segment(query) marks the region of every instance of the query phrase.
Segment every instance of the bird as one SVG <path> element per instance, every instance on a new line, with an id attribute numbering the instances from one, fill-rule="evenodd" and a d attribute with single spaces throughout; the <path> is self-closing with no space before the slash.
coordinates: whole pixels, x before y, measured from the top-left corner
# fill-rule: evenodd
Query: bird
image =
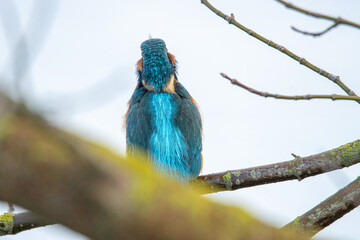
<path id="1" fill-rule="evenodd" d="M 161 39 L 155 38 L 151 38 L 141 43 L 141 52 L 142 58 L 136 63 L 137 84 L 129 102 L 128 110 L 125 116 L 126 140 L 126 153 L 131 156 L 143 153 L 149 161 L 157 174 L 170 177 L 181 183 L 186 184 L 192 179 L 196 178 L 200 173 L 202 166 L 202 125 L 201 116 L 197 104 L 183 85 L 179 82 L 177 72 L 177 62 L 174 56 L 167 51 L 165 42 Z"/>

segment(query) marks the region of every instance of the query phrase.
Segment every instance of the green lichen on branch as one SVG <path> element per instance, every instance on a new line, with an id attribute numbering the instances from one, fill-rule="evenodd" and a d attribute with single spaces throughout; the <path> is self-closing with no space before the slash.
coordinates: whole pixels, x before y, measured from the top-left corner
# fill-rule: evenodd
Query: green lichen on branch
<path id="1" fill-rule="evenodd" d="M 13 220 L 14 214 L 10 213 L 5 213 L 0 216 L 0 235 L 5 235 L 14 233 L 13 232 L 13 227 L 14 225 Z"/>
<path id="2" fill-rule="evenodd" d="M 290 163 L 289 165 L 290 166 L 285 169 L 285 173 L 289 176 L 294 176 L 299 180 L 297 181 L 301 181 L 302 179 L 301 174 L 302 176 L 303 172 L 302 170 L 304 166 L 304 163 L 303 158 L 296 156 Z"/>
<path id="3" fill-rule="evenodd" d="M 291 228 L 294 230 L 298 230 L 296 231 L 302 230 L 302 226 L 300 222 L 300 217 L 298 217 L 289 224 L 291 224 Z"/>
<path id="4" fill-rule="evenodd" d="M 216 173 L 200 176 L 193 182 L 196 182 L 208 188 L 202 193 L 212 193 L 222 191 L 233 190 L 265 184 L 296 179 L 300 181 L 308 177 L 332 171 L 346 167 L 349 167 L 360 162 L 360 140 L 356 140 L 356 141 L 346 144 L 337 148 L 320 153 L 304 157 L 296 156 L 293 160 L 244 169 L 236 170 L 231 170 L 224 172 Z"/>
<path id="5" fill-rule="evenodd" d="M 261 178 L 261 171 L 255 170 L 254 169 L 251 173 L 251 177 L 256 180 L 257 179 Z"/>
<path id="6" fill-rule="evenodd" d="M 351 143 L 346 144 L 332 151 L 335 151 L 334 155 L 336 156 L 335 160 L 339 161 L 341 164 L 347 167 L 351 166 L 353 163 L 355 161 L 360 158 L 360 140 L 358 140 Z"/>
<path id="7" fill-rule="evenodd" d="M 225 182 L 226 189 L 231 190 L 232 188 L 232 184 L 233 186 L 231 178 L 231 173 L 229 172 L 223 176 L 224 184 Z"/>

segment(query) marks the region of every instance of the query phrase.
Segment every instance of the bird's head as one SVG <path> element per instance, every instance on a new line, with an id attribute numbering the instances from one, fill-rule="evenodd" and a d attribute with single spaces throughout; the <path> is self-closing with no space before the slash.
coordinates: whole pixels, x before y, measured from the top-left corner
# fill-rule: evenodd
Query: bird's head
<path id="1" fill-rule="evenodd" d="M 147 90 L 157 92 L 172 92 L 174 87 L 174 80 L 176 77 L 176 61 L 173 55 L 167 52 L 167 49 L 164 41 L 160 39 L 150 39 L 145 41 L 141 45 L 142 57 L 139 61 L 137 67 L 138 72 L 141 83 Z"/>

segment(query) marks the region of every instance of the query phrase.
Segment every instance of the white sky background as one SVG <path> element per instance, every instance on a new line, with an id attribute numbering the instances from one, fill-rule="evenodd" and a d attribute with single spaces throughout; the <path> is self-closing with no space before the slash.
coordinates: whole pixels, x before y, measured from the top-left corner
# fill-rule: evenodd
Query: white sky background
<path id="1" fill-rule="evenodd" d="M 258 90 L 291 95 L 344 93 L 334 84 L 272 48 L 227 23 L 195 0 L 169 1 L 161 0 L 143 1 L 58 1 L 22 0 L 12 1 L 0 0 L 0 84 L 8 92 L 12 91 L 15 67 L 23 66 L 17 60 L 15 65 L 12 57 L 19 37 L 25 32 L 29 50 L 30 71 L 25 72 L 23 81 L 28 99 L 46 114 L 56 124 L 107 145 L 123 154 L 125 147 L 125 133 L 122 128 L 123 118 L 127 107 L 126 102 L 130 97 L 136 84 L 135 63 L 140 57 L 140 44 L 150 36 L 165 40 L 168 50 L 175 55 L 179 63 L 179 79 L 197 101 L 203 117 L 204 134 L 203 151 L 204 161 L 203 174 L 243 168 L 284 161 L 292 159 L 291 153 L 306 156 L 324 151 L 358 139 L 360 130 L 360 105 L 354 102 L 325 100 L 293 101 L 266 99 L 249 93 L 231 84 L 218 75 L 223 72 Z M 260 34 L 285 47 L 316 65 L 340 77 L 351 88 L 360 95 L 360 82 L 358 74 L 360 50 L 360 30 L 346 26 L 340 26 L 320 38 L 307 37 L 291 31 L 290 25 L 309 31 L 322 31 L 332 22 L 312 18 L 288 9 L 274 1 L 228 1 L 212 0 L 212 4 L 227 14 L 234 13 L 236 20 Z M 300 182 L 292 181 L 249 188 L 208 196 L 215 200 L 244 207 L 270 224 L 280 227 L 307 211 L 355 179 L 359 172 L 360 166 L 306 179 Z M 360 22 L 360 1 L 341 0 L 296 1 L 292 2 L 306 8 Z M 360 235 L 360 210 L 356 209 L 317 235 L 322 238 L 356 240 Z M 54 226 L 29 231 L 2 239 L 85 239 L 58 226 Z M 11 2 L 15 3 L 20 19 L 18 25 L 12 11 Z"/>

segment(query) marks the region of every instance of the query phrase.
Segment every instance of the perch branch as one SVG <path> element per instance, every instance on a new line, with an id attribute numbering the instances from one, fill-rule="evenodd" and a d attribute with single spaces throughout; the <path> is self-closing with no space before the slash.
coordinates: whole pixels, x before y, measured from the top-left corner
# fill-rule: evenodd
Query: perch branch
<path id="1" fill-rule="evenodd" d="M 316 66 L 305 59 L 295 54 L 289 50 L 282 46 L 262 36 L 250 29 L 242 25 L 236 21 L 234 15 L 229 16 L 223 13 L 210 4 L 207 0 L 201 0 L 201 3 L 207 7 L 213 12 L 220 17 L 226 20 L 228 23 L 233 25 L 253 37 L 270 46 L 271 47 L 276 49 L 303 65 L 307 67 L 320 75 L 325 77 L 330 80 L 336 84 L 342 89 L 350 96 L 357 96 L 354 91 L 353 91 L 343 83 L 340 79 L 340 77 L 330 73 Z M 360 101 L 357 102 L 360 103 Z"/>
<path id="2" fill-rule="evenodd" d="M 55 224 L 55 223 L 43 217 L 32 212 L 25 212 L 16 214 L 8 213 L 4 213 L 4 214 L 0 216 L 0 236 L 17 234 L 23 231 L 45 226 Z"/>
<path id="3" fill-rule="evenodd" d="M 328 226 L 352 210 L 360 205 L 360 176 L 357 179 L 345 187 L 341 189 L 336 193 L 328 198 L 312 209 L 285 226 L 284 228 L 292 229 L 298 231 L 305 231 L 309 233 L 313 236 L 321 230 Z"/>
<path id="4" fill-rule="evenodd" d="M 360 162 L 360 139 L 331 150 L 317 154 L 305 157 L 296 156 L 293 160 L 256 167 L 238 170 L 231 170 L 223 172 L 200 176 L 194 182 L 209 187 L 203 189 L 203 194 L 237 189 L 271 183 L 290 180 L 297 180 L 301 181 L 305 178 L 351 166 Z"/>
<path id="5" fill-rule="evenodd" d="M 360 24 L 344 19 L 340 17 L 334 17 L 323 14 L 310 11 L 299 7 L 294 5 L 293 4 L 286 1 L 280 0 L 275 0 L 288 8 L 289 8 L 307 15 L 312 16 L 318 18 L 329 20 L 334 22 L 335 25 L 337 22 L 337 25 L 342 24 L 351 26 L 360 29 Z"/>
<path id="6" fill-rule="evenodd" d="M 309 95 L 311 94 L 304 95 L 300 95 L 292 96 L 276 94 L 266 92 L 262 92 L 255 89 L 249 87 L 241 83 L 235 79 L 230 77 L 223 73 L 220 73 L 221 76 L 227 79 L 234 85 L 236 85 L 252 93 L 266 98 L 269 97 L 277 99 L 294 100 L 302 100 L 321 99 L 342 100 L 347 100 L 360 101 L 360 97 L 356 96 L 339 95 L 335 94 L 329 95 Z"/>

